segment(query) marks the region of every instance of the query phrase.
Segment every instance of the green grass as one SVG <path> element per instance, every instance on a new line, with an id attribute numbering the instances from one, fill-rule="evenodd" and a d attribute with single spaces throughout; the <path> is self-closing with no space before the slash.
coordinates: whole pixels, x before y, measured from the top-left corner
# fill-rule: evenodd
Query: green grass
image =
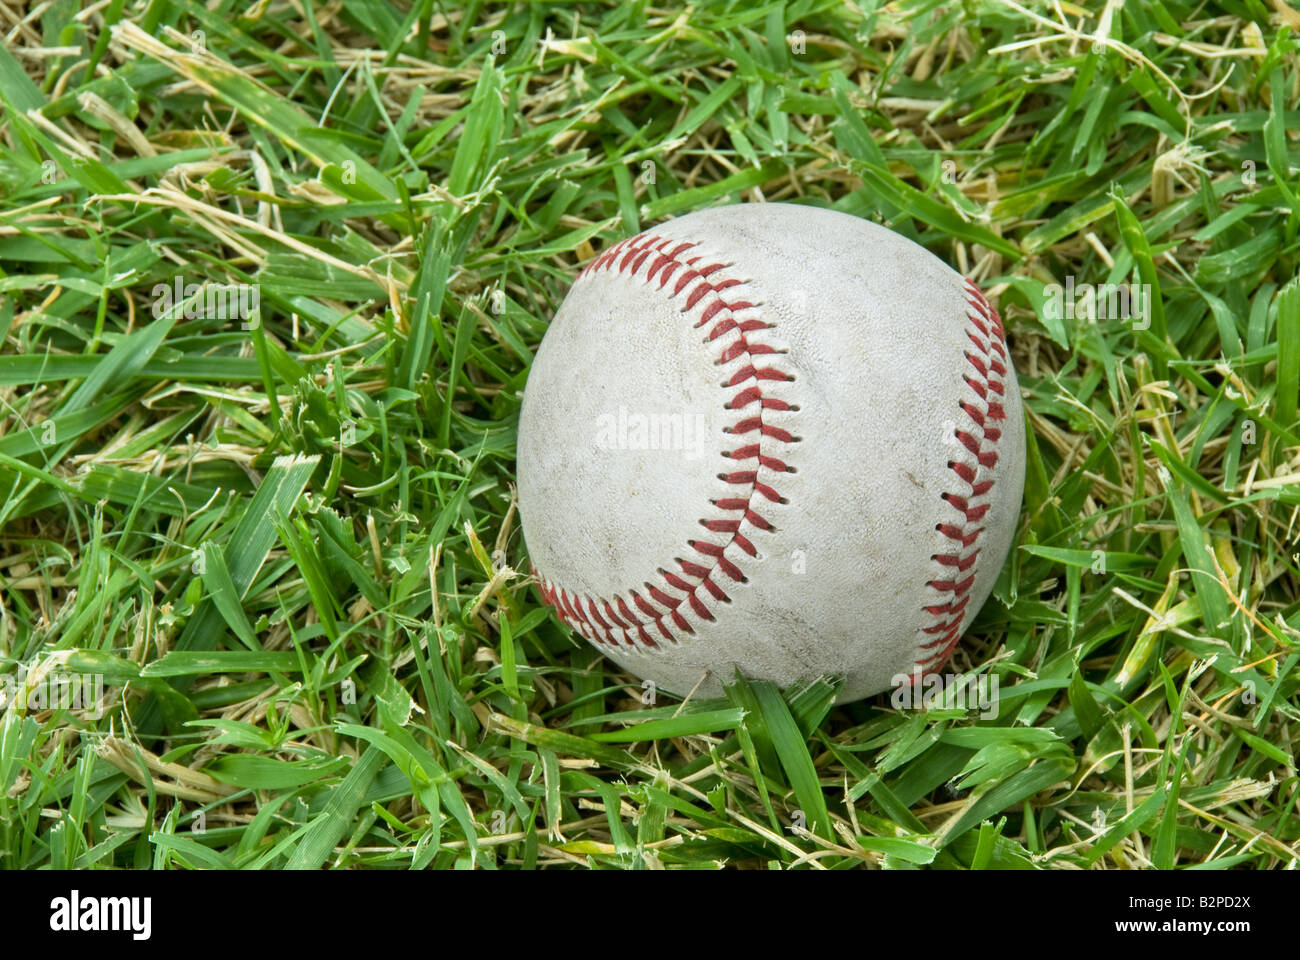
<path id="1" fill-rule="evenodd" d="M 0 662 L 0 867 L 447 868 L 1286 868 L 1297 864 L 1300 623 L 1300 210 L 1300 13 L 1261 1 L 1026 7 L 1006 0 L 881 4 L 699 2 L 686 13 L 640 2 L 572 5 L 260 4 L 113 1 L 90 10 L 59 0 L 7 25 L 0 57 Z M 998 679 L 999 710 L 894 710 L 887 696 L 833 708 L 827 682 L 788 692 L 741 683 L 722 701 L 641 703 L 641 688 L 559 624 L 531 582 L 513 501 L 514 428 L 531 355 L 577 270 L 596 250 L 662 219 L 720 202 L 815 203 L 888 224 L 979 281 L 1004 313 L 1031 435 L 1018 548 L 948 670 Z M 1148 326 L 1054 316 L 1043 289 L 1069 275 L 1079 283 L 1141 281 L 1157 292 Z M 155 284 L 258 284 L 259 323 L 156 310 Z M 105 711 L 17 702 L 15 677 L 100 677 Z"/>

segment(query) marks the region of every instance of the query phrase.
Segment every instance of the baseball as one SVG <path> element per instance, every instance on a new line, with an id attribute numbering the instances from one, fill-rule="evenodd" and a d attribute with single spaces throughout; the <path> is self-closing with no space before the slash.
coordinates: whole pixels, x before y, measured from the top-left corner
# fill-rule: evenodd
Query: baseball
<path id="1" fill-rule="evenodd" d="M 629 672 L 678 695 L 717 696 L 736 673 L 785 685 L 819 676 L 841 676 L 840 703 L 865 697 L 942 666 L 988 596 L 1013 542 L 1024 483 L 1024 431 L 1020 396 L 999 316 L 977 287 L 922 247 L 883 227 L 843 213 L 803 205 L 750 203 L 691 213 L 613 245 L 582 269 L 544 337 L 527 380 L 518 429 L 518 498 L 524 539 L 542 594 L 563 621 Z"/>

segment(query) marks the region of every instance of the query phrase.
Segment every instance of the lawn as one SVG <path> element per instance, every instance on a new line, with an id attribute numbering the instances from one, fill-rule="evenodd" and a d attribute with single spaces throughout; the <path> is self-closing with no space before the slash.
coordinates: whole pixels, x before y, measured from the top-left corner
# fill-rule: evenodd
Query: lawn
<path id="1" fill-rule="evenodd" d="M 1300 508 L 1300 56 L 1300 14 L 1280 0 L 1157 3 L 875 2 L 519 3 L 61 1 L 0 7 L 0 669 L 0 868 L 1226 869 L 1294 868 L 1300 853 Z M 515 430 L 530 359 L 579 269 L 605 247 L 671 217 L 718 204 L 767 201 L 822 205 L 891 227 L 978 282 L 1002 313 L 1026 408 L 1026 488 L 1015 545 L 992 594 L 944 671 L 999 696 L 988 710 L 950 691 L 900 708 L 888 694 L 836 706 L 834 677 L 786 690 L 738 680 L 720 700 L 653 696 L 560 622 L 531 577 L 515 496 Z M 1077 292 L 1102 283 L 1146 291 L 1145 306 L 1118 317 Z"/>

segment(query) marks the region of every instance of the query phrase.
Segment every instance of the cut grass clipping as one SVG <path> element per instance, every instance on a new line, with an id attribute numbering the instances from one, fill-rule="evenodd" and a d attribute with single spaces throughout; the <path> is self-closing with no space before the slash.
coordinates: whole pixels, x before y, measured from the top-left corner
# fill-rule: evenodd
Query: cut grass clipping
<path id="1" fill-rule="evenodd" d="M 1283 868 L 1296 866 L 1300 542 L 1299 15 L 1280 0 L 1145 4 L 701 2 L 684 11 L 637 3 L 540 4 L 118 2 L 0 6 L 0 751 L 0 867 L 33 868 Z M 833 678 L 785 691 L 740 680 L 721 701 L 657 699 L 560 625 L 530 580 L 512 490 L 515 423 L 531 355 L 578 268 L 604 246 L 656 222 L 713 204 L 767 201 L 819 204 L 889 225 L 980 282 L 1005 316 L 1028 411 L 1027 484 L 1016 549 L 947 672 L 997 699 L 982 707 L 954 688 L 909 706 L 882 697 L 833 708 Z M 1107 289 L 1149 293 L 1117 316 Z"/>

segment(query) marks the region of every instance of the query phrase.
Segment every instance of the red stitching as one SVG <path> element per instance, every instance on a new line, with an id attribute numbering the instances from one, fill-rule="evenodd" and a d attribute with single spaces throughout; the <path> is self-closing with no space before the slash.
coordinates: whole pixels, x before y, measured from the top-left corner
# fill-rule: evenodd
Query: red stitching
<path id="1" fill-rule="evenodd" d="M 981 547 L 975 545 L 985 528 L 979 524 L 992 504 L 977 501 L 987 496 L 994 486 L 994 478 L 976 481 L 980 469 L 995 470 L 999 458 L 996 447 L 1003 430 L 994 424 L 1007 418 L 1002 404 L 989 396 L 1004 397 L 1006 369 L 1005 329 L 997 312 L 974 283 L 967 279 L 965 285 L 969 307 L 967 337 L 979 352 L 965 351 L 965 356 L 979 376 L 962 375 L 978 402 L 960 401 L 959 407 L 973 426 L 969 429 L 956 431 L 955 437 L 971 458 L 965 462 L 953 459 L 947 465 L 962 484 L 957 491 L 946 491 L 940 497 L 961 517 L 957 522 L 939 522 L 935 528 L 955 545 L 956 552 L 934 555 L 933 560 L 949 579 L 937 578 L 926 582 L 940 595 L 922 609 L 935 620 L 922 631 L 932 639 L 919 644 L 920 650 L 911 678 L 942 667 L 960 639 Z"/>
<path id="2" fill-rule="evenodd" d="M 657 647 L 651 629 L 670 642 L 694 631 L 682 609 L 707 622 L 716 619 L 709 604 L 730 601 L 717 579 L 746 583 L 742 569 L 726 554 L 732 546 L 752 558 L 759 551 L 742 530 L 746 524 L 758 532 L 776 529 L 762 512 L 762 500 L 783 504 L 785 500 L 772 485 L 759 481 L 760 470 L 781 474 L 792 469 L 784 460 L 764 453 L 760 443 L 749 443 L 721 453 L 729 460 L 749 462 L 754 468 L 717 474 L 720 480 L 738 488 L 733 496 L 712 500 L 712 507 L 731 516 L 702 518 L 699 522 L 708 530 L 729 537 L 723 545 L 689 539 L 686 546 L 704 562 L 673 558 L 680 571 L 656 570 L 661 583 L 644 582 L 644 593 L 638 588 L 612 598 L 577 597 L 534 569 L 544 601 L 555 609 L 560 618 L 587 639 L 598 644 Z M 616 243 L 581 270 L 578 281 L 605 270 L 653 282 L 672 299 L 682 298 L 682 313 L 701 308 L 696 328 L 708 326 L 707 344 L 731 333 L 737 339 L 720 351 L 717 362 L 723 365 L 746 355 L 750 360 L 722 386 L 743 388 L 733 394 L 723 408 L 743 412 L 727 432 L 734 434 L 756 434 L 770 443 L 796 444 L 800 438 L 763 420 L 765 411 L 794 411 L 798 407 L 766 394 L 764 384 L 792 381 L 794 377 L 773 366 L 758 366 L 755 359 L 778 354 L 776 347 L 749 338 L 773 325 L 757 319 L 737 320 L 736 313 L 757 306 L 752 301 L 725 299 L 722 293 L 745 283 L 741 279 L 714 276 L 728 267 L 723 263 L 700 264 L 701 256 L 682 257 L 698 244 L 674 241 L 646 233 Z"/>

